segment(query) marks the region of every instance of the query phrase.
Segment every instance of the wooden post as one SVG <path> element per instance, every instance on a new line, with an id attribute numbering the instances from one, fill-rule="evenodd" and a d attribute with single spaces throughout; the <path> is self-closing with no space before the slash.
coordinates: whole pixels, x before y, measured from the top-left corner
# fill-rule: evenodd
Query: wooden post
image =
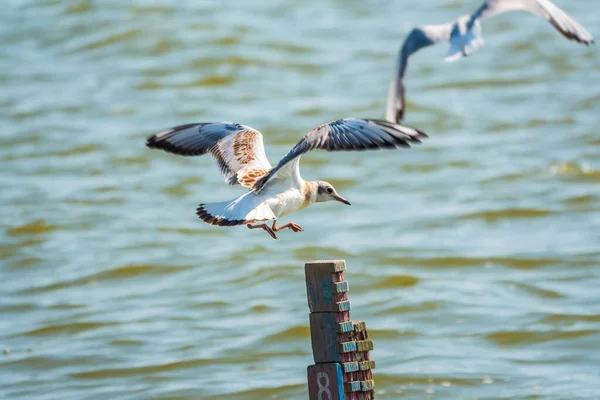
<path id="1" fill-rule="evenodd" d="M 373 343 L 369 339 L 364 321 L 350 321 L 350 303 L 348 299 L 349 286 L 344 276 L 346 265 L 342 259 L 332 261 L 314 261 L 305 264 L 305 271 L 308 303 L 310 312 L 310 323 L 313 357 L 316 364 L 308 367 L 309 400 L 374 400 L 374 383 L 372 374 L 375 364 L 370 358 L 369 351 L 373 349 Z"/>

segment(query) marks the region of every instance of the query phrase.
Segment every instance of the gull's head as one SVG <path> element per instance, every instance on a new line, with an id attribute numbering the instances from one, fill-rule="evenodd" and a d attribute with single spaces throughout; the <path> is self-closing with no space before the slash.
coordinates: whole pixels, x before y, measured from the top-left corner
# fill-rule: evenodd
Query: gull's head
<path id="1" fill-rule="evenodd" d="M 351 206 L 351 203 L 342 197 L 338 195 L 334 187 L 330 183 L 323 181 L 317 181 L 317 191 L 316 202 L 322 202 L 334 200 Z"/>

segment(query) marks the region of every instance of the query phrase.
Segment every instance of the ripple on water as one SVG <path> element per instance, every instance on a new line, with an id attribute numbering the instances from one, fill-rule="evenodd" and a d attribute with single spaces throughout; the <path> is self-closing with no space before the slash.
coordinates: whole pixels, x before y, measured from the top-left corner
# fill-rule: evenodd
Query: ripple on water
<path id="1" fill-rule="evenodd" d="M 465 220 L 472 219 L 482 219 L 489 223 L 492 223 L 509 219 L 529 219 L 545 217 L 554 213 L 553 210 L 533 208 L 507 208 L 499 210 L 488 210 L 464 214 L 456 218 Z"/>
<path id="2" fill-rule="evenodd" d="M 178 184 L 172 184 L 174 185 L 169 185 L 162 188 L 161 192 L 167 195 L 175 197 L 181 197 L 181 198 L 189 196 L 192 192 L 185 187 L 185 186 Z"/>
<path id="3" fill-rule="evenodd" d="M 316 117 L 313 119 L 317 120 L 316 116 L 319 116 L 323 114 L 326 110 L 323 109 L 318 107 L 299 107 L 299 108 L 295 110 L 296 115 L 303 117 Z"/>
<path id="4" fill-rule="evenodd" d="M 223 300 L 213 300 L 209 301 L 206 301 L 194 303 L 190 305 L 187 305 L 187 308 L 194 309 L 203 310 L 215 308 L 226 310 L 231 308 L 234 304 L 231 302 Z"/>
<path id="5" fill-rule="evenodd" d="M 14 335 L 12 336 L 35 336 L 58 335 L 72 335 L 86 331 L 93 330 L 105 327 L 110 327 L 120 325 L 120 323 L 112 322 L 70 322 L 72 323 L 57 324 L 53 324 L 38 328 Z"/>
<path id="6" fill-rule="evenodd" d="M 19 255 L 22 249 L 33 247 L 37 247 L 45 241 L 39 237 L 32 237 L 20 241 L 16 243 L 9 243 L 0 245 L 0 260 L 7 259 Z M 24 261 L 21 259 L 15 262 L 14 264 L 10 264 L 10 266 L 17 267 L 23 264 L 19 264 Z M 26 260 L 24 265 L 33 265 L 33 263 L 28 264 Z"/>
<path id="7" fill-rule="evenodd" d="M 217 359 L 198 359 L 184 360 L 180 361 L 149 365 L 138 367 L 122 368 L 106 369 L 92 370 L 69 374 L 71 378 L 84 380 L 91 379 L 98 379 L 117 378 L 125 376 L 143 376 L 167 372 L 181 371 L 187 369 L 210 366 L 211 365 L 227 364 L 231 360 Z"/>
<path id="8" fill-rule="evenodd" d="M 219 395 L 205 397 L 206 400 L 214 400 L 226 398 L 233 400 L 266 399 L 284 399 L 298 397 L 296 392 L 295 396 L 290 393 L 295 392 L 301 389 L 305 389 L 306 384 L 302 383 L 303 384 L 298 384 L 276 385 L 272 387 L 264 387 L 253 389 L 237 391 L 234 393 L 219 394 Z"/>
<path id="9" fill-rule="evenodd" d="M 504 266 L 508 268 L 521 269 L 535 269 L 562 263 L 566 260 L 558 258 L 521 258 L 499 257 L 436 257 L 426 258 L 404 257 L 383 257 L 377 261 L 383 265 L 396 265 L 406 267 L 447 268 L 467 268 L 491 266 Z"/>
<path id="10" fill-rule="evenodd" d="M 593 194 L 587 194 L 583 195 L 573 196 L 564 200 L 567 204 L 575 206 L 592 205 L 599 203 L 600 203 L 600 196 Z"/>
<path id="11" fill-rule="evenodd" d="M 65 52 L 66 55 L 72 55 L 81 53 L 85 53 L 111 46 L 116 44 L 121 45 L 139 38 L 143 37 L 143 31 L 138 28 L 132 28 L 128 29 L 124 29 L 119 32 L 110 33 L 100 32 L 95 32 L 92 36 L 94 38 L 82 38 L 81 42 L 83 43 L 70 50 Z"/>
<path id="12" fill-rule="evenodd" d="M 71 156 L 87 154 L 95 152 L 99 152 L 105 150 L 104 146 L 97 144 L 87 144 L 83 145 L 77 146 L 66 150 L 57 151 L 46 155 L 55 155 L 59 157 L 67 157 Z"/>
<path id="13" fill-rule="evenodd" d="M 60 225 L 51 224 L 43 220 L 36 220 L 27 223 L 10 228 L 6 231 L 7 235 L 12 236 L 42 235 L 52 232 L 60 228 Z"/>
<path id="14" fill-rule="evenodd" d="M 63 201 L 63 204 L 77 205 L 88 206 L 99 206 L 113 204 L 121 204 L 125 203 L 125 199 L 121 197 L 109 197 L 97 198 L 94 197 L 90 198 L 73 198 Z"/>
<path id="15" fill-rule="evenodd" d="M 594 95 L 586 97 L 583 98 L 583 99 L 576 102 L 575 103 L 573 110 L 576 111 L 580 111 L 589 110 L 595 108 L 599 103 L 600 105 L 600 95 L 594 94 Z"/>
<path id="16" fill-rule="evenodd" d="M 145 342 L 141 340 L 125 339 L 116 339 L 108 342 L 108 344 L 117 347 L 141 347 L 145 345 Z"/>
<path id="17" fill-rule="evenodd" d="M 0 146 L 4 149 L 10 149 L 24 145 L 31 144 L 35 144 L 40 143 L 43 139 L 42 135 L 31 134 L 23 135 L 14 137 L 0 137 Z M 6 106 L 0 102 L 0 107 Z"/>
<path id="18" fill-rule="evenodd" d="M 505 282 L 510 286 L 518 289 L 526 293 L 540 298 L 547 299 L 560 299 L 565 297 L 564 295 L 556 291 L 545 289 L 540 288 L 532 284 L 527 284 L 522 282 L 510 281 Z"/>
<path id="19" fill-rule="evenodd" d="M 553 313 L 555 314 L 545 315 L 540 321 L 541 323 L 558 326 L 572 326 L 581 323 L 600 323 L 600 314 L 575 314 L 557 313 Z"/>
<path id="20" fill-rule="evenodd" d="M 63 13 L 64 14 L 75 14 L 75 15 L 88 13 L 94 10 L 93 2 L 90 0 L 77 0 L 79 1 L 74 1 L 67 6 Z"/>
<path id="21" fill-rule="evenodd" d="M 30 267 L 36 265 L 41 264 L 45 261 L 42 258 L 33 256 L 35 257 L 24 257 L 12 262 L 12 266 L 19 268 L 20 267 Z"/>
<path id="22" fill-rule="evenodd" d="M 19 303 L 17 304 L 10 304 L 0 305 L 0 312 L 27 312 L 36 310 L 39 307 L 35 304 L 31 303 Z"/>
<path id="23" fill-rule="evenodd" d="M 257 313 L 267 313 L 274 310 L 276 308 L 265 304 L 255 304 L 250 307 L 250 309 L 251 311 Z"/>
<path id="24" fill-rule="evenodd" d="M 56 282 L 48 285 L 24 289 L 21 293 L 28 294 L 41 293 L 63 289 L 73 287 L 81 286 L 102 281 L 113 280 L 120 280 L 143 276 L 145 277 L 177 273 L 194 268 L 193 266 L 169 266 L 146 264 L 131 264 L 121 266 L 110 270 L 104 271 L 84 277 L 72 280 L 60 282 Z"/>
<path id="25" fill-rule="evenodd" d="M 310 337 L 310 327 L 302 325 L 297 325 L 272 334 L 265 336 L 261 338 L 261 342 L 268 343 L 280 343 L 286 341 L 294 341 L 298 339 L 305 339 Z"/>
<path id="26" fill-rule="evenodd" d="M 122 165 L 126 166 L 137 165 L 141 165 L 146 166 L 150 164 L 150 158 L 142 156 L 130 156 L 128 157 L 111 158 L 111 165 Z"/>
<path id="27" fill-rule="evenodd" d="M 520 42 L 514 43 L 508 46 L 508 48 L 511 52 L 518 53 L 528 53 L 535 49 L 535 48 L 534 44 L 530 41 L 524 41 Z"/>
<path id="28" fill-rule="evenodd" d="M 560 125 L 576 125 L 576 120 L 571 116 L 565 116 L 565 117 L 554 119 L 535 119 L 529 120 L 526 124 L 526 128 L 534 128 L 548 126 L 552 126 L 552 127 Z"/>
<path id="29" fill-rule="evenodd" d="M 174 82 L 170 83 L 166 82 L 162 82 L 155 80 L 147 80 L 136 85 L 136 89 L 145 91 L 146 90 L 154 90 L 171 89 L 184 88 L 188 89 L 196 87 L 206 87 L 227 86 L 232 84 L 235 80 L 234 76 L 218 75 L 213 75 L 202 78 L 183 82 Z"/>
<path id="30" fill-rule="evenodd" d="M 337 248 L 329 247 L 325 247 L 305 246 L 294 249 L 294 258 L 302 260 L 310 260 L 333 259 L 342 259 L 349 258 L 351 255 L 347 252 L 344 251 Z"/>
<path id="31" fill-rule="evenodd" d="M 461 378 L 454 375 L 445 376 L 436 374 L 424 375 L 407 374 L 397 375 L 392 375 L 380 372 L 377 372 L 376 382 L 383 386 L 394 387 L 398 385 L 428 385 L 436 383 L 448 382 L 452 386 L 472 386 L 481 384 L 481 378 Z"/>
<path id="32" fill-rule="evenodd" d="M 227 256 L 222 262 L 223 265 L 232 265 L 232 263 L 238 263 L 246 261 L 253 256 L 260 255 L 266 255 L 272 252 L 263 245 L 256 245 L 239 250 L 230 252 Z M 209 230 L 214 231 L 214 228 Z M 219 231 L 223 233 L 223 230 Z"/>
<path id="33" fill-rule="evenodd" d="M 163 15 L 167 16 L 175 13 L 176 9 L 177 8 L 166 5 L 160 4 L 144 4 L 140 3 L 132 7 L 131 10 L 134 14 L 140 16 L 159 15 Z"/>
<path id="34" fill-rule="evenodd" d="M 260 59 L 251 58 L 240 55 L 230 55 L 232 56 L 220 57 L 204 57 L 195 59 L 186 63 L 186 66 L 192 69 L 212 67 L 222 66 L 226 65 L 237 66 L 246 66 L 265 67 L 269 65 L 267 61 Z"/>
<path id="35" fill-rule="evenodd" d="M 0 364 L 2 366 L 9 366 L 15 369 L 22 368 L 28 371 L 48 371 L 56 368 L 67 367 L 79 364 L 92 363 L 96 361 L 94 358 L 74 355 L 68 358 L 34 355 L 29 355 L 29 356 L 16 360 L 11 360 Z"/>
<path id="36" fill-rule="evenodd" d="M 559 330 L 545 331 L 527 331 L 523 330 L 507 331 L 499 331 L 486 335 L 486 338 L 491 341 L 500 346 L 509 346 L 539 344 L 552 341 L 569 340 L 573 340 L 588 336 L 600 334 L 600 330 L 592 329 L 586 329 L 584 330 L 560 331 Z"/>
<path id="37" fill-rule="evenodd" d="M 213 40 L 208 43 L 210 44 L 214 44 L 222 46 L 234 46 L 238 45 L 241 41 L 241 37 L 237 36 L 227 35 Z"/>
<path id="38" fill-rule="evenodd" d="M 421 336 L 421 333 L 414 331 L 399 330 L 389 329 L 376 329 L 368 328 L 369 337 L 373 338 L 375 341 L 379 339 L 384 340 L 411 339 Z"/>
<path id="39" fill-rule="evenodd" d="M 328 182 L 332 184 L 336 189 L 338 192 L 349 188 L 352 187 L 356 186 L 357 182 L 357 180 L 353 179 L 345 179 L 339 178 L 337 179 L 333 178 L 328 180 Z"/>
<path id="40" fill-rule="evenodd" d="M 190 228 L 183 228 L 161 227 L 157 227 L 155 231 L 162 233 L 174 233 L 180 235 L 186 235 L 213 236 L 223 236 L 225 233 L 221 230 L 206 229 Z"/>
<path id="41" fill-rule="evenodd" d="M 155 56 L 164 55 L 168 53 L 183 47 L 184 42 L 179 40 L 169 39 L 159 39 L 151 45 L 147 52 L 147 54 Z"/>
<path id="42" fill-rule="evenodd" d="M 600 182 L 600 171 L 594 170 L 589 164 L 582 164 L 567 162 L 554 164 L 550 167 L 550 173 L 556 176 L 560 176 L 571 181 L 588 182 L 590 181 L 595 182 Z"/>
<path id="43" fill-rule="evenodd" d="M 375 287 L 383 289 L 386 288 L 405 288 L 415 286 L 418 284 L 419 280 L 417 277 L 410 275 L 395 275 L 386 277 L 382 280 L 375 284 Z"/>
<path id="44" fill-rule="evenodd" d="M 477 80 L 455 81 L 446 82 L 437 84 L 433 84 L 426 86 L 426 89 L 433 91 L 451 89 L 485 89 L 501 87 L 523 87 L 543 82 L 548 78 L 537 76 L 535 77 L 507 79 L 483 79 Z"/>
<path id="45" fill-rule="evenodd" d="M 447 307 L 447 304 L 441 302 L 435 301 L 425 301 L 418 303 L 414 304 L 390 305 L 388 301 L 383 304 L 372 304 L 371 306 L 374 310 L 374 314 L 381 315 L 400 315 L 408 313 L 415 313 L 430 312 L 442 310 Z"/>
<path id="46" fill-rule="evenodd" d="M 307 45 L 287 42 L 281 41 L 283 42 L 265 42 L 263 47 L 283 52 L 294 54 L 310 54 L 315 52 L 315 48 Z"/>
<path id="47" fill-rule="evenodd" d="M 247 271 L 239 272 L 240 276 L 229 281 L 235 284 L 244 284 L 247 286 L 253 286 L 265 282 L 285 282 L 290 276 L 294 276 L 299 272 L 298 265 L 278 265 L 277 267 L 267 266 Z"/>
<path id="48" fill-rule="evenodd" d="M 517 182 L 522 180 L 527 179 L 532 177 L 533 172 L 521 172 L 519 173 L 512 173 L 497 175 L 486 179 L 481 182 L 482 185 L 489 185 L 502 183 L 505 184 L 509 184 Z"/>

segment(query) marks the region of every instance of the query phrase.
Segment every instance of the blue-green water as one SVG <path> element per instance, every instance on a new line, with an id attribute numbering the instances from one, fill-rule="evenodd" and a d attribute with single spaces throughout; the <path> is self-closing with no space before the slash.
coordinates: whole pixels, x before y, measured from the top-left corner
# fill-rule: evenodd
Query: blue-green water
<path id="1" fill-rule="evenodd" d="M 406 123 L 428 131 L 430 139 L 417 148 L 392 152 L 333 154 L 314 152 L 302 158 L 305 178 L 330 180 L 353 205 L 319 204 L 287 218 L 303 226 L 305 233 L 282 232 L 278 241 L 244 227 L 225 229 L 202 224 L 194 214 L 197 203 L 226 200 L 240 194 L 240 187 L 226 187 L 210 158 L 185 158 L 145 149 L 143 139 L 155 131 L 185 122 L 226 120 L 244 123 L 262 131 L 271 162 L 275 162 L 304 134 L 320 123 L 347 116 L 382 118 L 388 83 L 399 44 L 414 25 L 445 22 L 476 8 L 478 1 L 192 1 L 4 1 L 0 15 L 0 167 L 0 346 L 0 399 L 306 399 L 305 368 L 312 363 L 302 264 L 313 259 L 347 259 L 354 319 L 364 319 L 375 344 L 377 399 L 591 399 L 599 397 L 600 331 L 600 56 L 598 50 L 564 40 L 546 21 L 517 12 L 484 23 L 486 46 L 469 59 L 453 64 L 442 63 L 446 45 L 421 51 L 411 59 L 406 81 L 409 102 Z M 598 9 L 592 2 L 563 0 L 558 3 L 599 38 Z"/>

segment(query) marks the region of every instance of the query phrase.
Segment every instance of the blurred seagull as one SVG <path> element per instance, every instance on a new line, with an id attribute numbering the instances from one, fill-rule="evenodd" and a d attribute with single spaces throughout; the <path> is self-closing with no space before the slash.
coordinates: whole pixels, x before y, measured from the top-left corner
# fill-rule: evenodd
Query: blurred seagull
<path id="1" fill-rule="evenodd" d="M 223 226 L 246 225 L 251 229 L 263 229 L 277 240 L 275 232 L 287 228 L 295 232 L 304 231 L 299 225 L 293 222 L 278 227 L 276 223 L 278 218 L 309 206 L 314 203 L 334 200 L 349 205 L 349 201 L 340 196 L 329 182 L 321 181 L 305 181 L 300 174 L 299 163 L 301 155 L 315 149 L 330 151 L 344 151 L 406 147 L 410 147 L 410 143 L 419 143 L 428 136 L 419 130 L 380 120 L 348 118 L 324 124 L 314 129 L 301 139 L 273 168 L 266 157 L 261 133 L 253 128 L 235 123 L 216 122 L 212 123 L 196 123 L 178 126 L 155 134 L 147 139 L 146 146 L 185 156 L 194 156 L 210 153 L 217 163 L 226 182 L 231 185 L 239 184 L 250 189 L 247 193 L 229 201 L 198 205 L 197 214 L 207 224 Z M 270 228 L 265 222 L 273 220 L 273 224 Z"/>
<path id="2" fill-rule="evenodd" d="M 506 12 L 520 10 L 526 11 L 545 18 L 566 38 L 587 45 L 595 43 L 593 37 L 584 27 L 549 0 L 487 0 L 472 14 L 464 15 L 449 23 L 437 25 L 427 25 L 413 29 L 406 38 L 398 54 L 395 74 L 389 86 L 386 110 L 386 120 L 391 122 L 398 123 L 403 119 L 405 107 L 405 93 L 403 81 L 409 57 L 419 50 L 442 41 L 450 40 L 450 49 L 444 60 L 450 62 L 470 55 L 484 44 L 481 32 L 481 25 L 480 20 Z"/>
<path id="3" fill-rule="evenodd" d="M 419 27 L 413 28 L 406 38 L 398 54 L 396 62 L 396 67 L 388 91 L 386 110 L 386 120 L 390 122 L 397 123 L 403 120 L 405 109 L 405 90 L 403 82 L 404 77 L 410 56 L 421 49 L 440 42 L 450 40 L 454 30 L 466 32 L 466 27 L 471 15 L 465 15 L 460 17 L 456 20 L 445 24 L 433 25 L 426 25 Z M 479 20 L 474 23 L 474 29 L 478 34 L 481 30 Z M 470 35 L 475 36 L 472 29 Z M 477 40 L 474 43 L 481 45 Z"/>

